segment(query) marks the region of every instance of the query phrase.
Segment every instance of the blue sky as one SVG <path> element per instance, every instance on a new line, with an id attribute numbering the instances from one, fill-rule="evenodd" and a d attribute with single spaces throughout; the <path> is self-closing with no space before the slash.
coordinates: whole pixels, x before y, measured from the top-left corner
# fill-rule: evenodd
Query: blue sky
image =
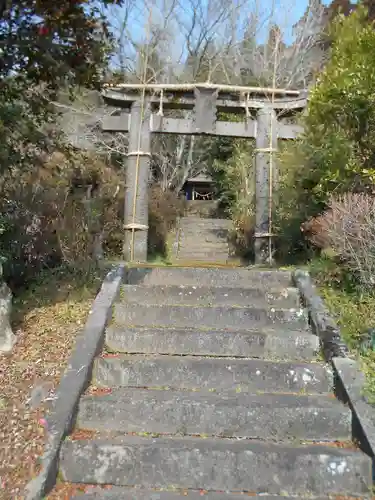
<path id="1" fill-rule="evenodd" d="M 302 17 L 306 10 L 308 6 L 308 0 L 275 0 L 276 7 L 277 17 L 279 17 L 279 23 L 283 28 L 285 38 L 284 41 L 286 44 L 290 43 L 292 39 L 291 30 L 292 26 Z M 272 7 L 272 0 L 265 0 L 261 3 L 265 6 L 265 9 L 270 10 Z M 332 2 L 328 0 L 323 0 L 322 3 L 326 5 L 330 4 Z"/>
<path id="2" fill-rule="evenodd" d="M 264 22 L 260 23 L 263 27 L 258 34 L 258 42 L 263 44 L 270 25 L 270 13 L 273 9 L 273 19 L 280 27 L 284 35 L 284 42 L 289 45 L 292 41 L 292 27 L 302 16 L 306 10 L 309 0 L 232 0 L 232 5 L 241 5 L 238 16 L 236 10 L 236 19 L 238 23 L 238 40 L 242 39 L 241 32 L 244 28 L 246 22 L 250 17 L 251 13 L 257 12 L 258 16 Z M 125 4 L 133 5 L 128 24 L 128 36 L 138 42 L 147 38 L 147 21 L 151 11 L 152 24 L 163 25 L 164 13 L 168 11 L 168 6 L 174 0 L 125 0 Z M 215 17 L 215 5 L 222 0 L 176 0 L 175 5 L 179 11 L 179 22 L 183 23 L 185 17 L 187 22 L 185 27 L 181 27 L 172 20 L 170 25 L 173 35 L 166 40 L 166 50 L 170 53 L 173 60 L 178 59 L 178 54 L 186 51 L 186 40 L 185 35 L 188 31 L 191 20 L 192 5 L 198 2 L 202 8 L 203 15 L 207 17 L 208 5 L 211 5 L 212 16 Z M 125 11 L 122 7 L 113 9 L 111 15 L 113 21 L 122 19 Z M 213 36 L 219 39 L 228 36 L 220 31 Z M 135 47 L 130 44 L 125 52 L 133 52 Z M 323 4 L 329 4 L 330 0 L 323 0 Z"/>

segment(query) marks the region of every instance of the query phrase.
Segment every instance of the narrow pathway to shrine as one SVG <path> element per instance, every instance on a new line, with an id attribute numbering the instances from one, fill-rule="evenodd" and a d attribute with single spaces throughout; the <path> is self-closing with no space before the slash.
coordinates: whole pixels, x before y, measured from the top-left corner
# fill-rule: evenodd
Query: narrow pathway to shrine
<path id="1" fill-rule="evenodd" d="M 177 246 L 175 258 L 176 262 L 213 262 L 219 264 L 227 264 L 230 260 L 229 233 L 233 226 L 233 222 L 228 219 L 204 218 L 193 216 L 188 216 L 180 219 L 177 236 Z"/>

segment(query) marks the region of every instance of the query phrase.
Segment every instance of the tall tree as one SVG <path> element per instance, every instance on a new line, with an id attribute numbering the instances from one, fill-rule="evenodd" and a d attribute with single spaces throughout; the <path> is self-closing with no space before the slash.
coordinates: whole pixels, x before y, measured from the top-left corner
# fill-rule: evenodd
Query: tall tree
<path id="1" fill-rule="evenodd" d="M 103 69 L 106 66 L 111 45 L 111 38 L 108 32 L 105 19 L 100 13 L 98 2 L 83 0 L 62 0 L 55 2 L 48 0 L 0 0 L 0 169 L 20 165 L 36 157 L 48 143 L 45 124 L 53 117 L 53 108 L 48 104 L 62 86 L 67 86 L 72 90 L 76 84 L 88 87 L 97 87 L 101 80 Z M 104 6 L 117 1 L 115 0 L 100 0 Z M 118 4 L 123 0 L 117 0 Z"/>

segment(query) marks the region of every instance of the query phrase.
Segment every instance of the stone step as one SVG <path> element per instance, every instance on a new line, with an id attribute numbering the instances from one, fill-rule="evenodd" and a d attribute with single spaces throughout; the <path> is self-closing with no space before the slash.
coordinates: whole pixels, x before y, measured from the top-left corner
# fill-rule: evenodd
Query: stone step
<path id="1" fill-rule="evenodd" d="M 187 243 L 179 246 L 179 251 L 187 251 L 197 253 L 205 253 L 209 252 L 222 253 L 228 253 L 230 247 L 226 244 L 217 243 L 215 244 L 208 244 L 204 242 L 193 244 Z"/>
<path id="2" fill-rule="evenodd" d="M 178 252 L 180 254 L 187 254 L 185 255 L 191 254 L 207 256 L 212 256 L 217 255 L 228 256 L 229 252 L 229 248 L 227 247 L 223 249 L 224 248 L 207 248 L 203 245 L 199 248 L 191 248 L 188 246 L 179 247 Z"/>
<path id="3" fill-rule="evenodd" d="M 247 307 L 221 306 L 204 307 L 179 305 L 161 305 L 116 303 L 114 314 L 114 320 L 117 325 L 138 326 L 154 326 L 187 327 L 198 326 L 199 328 L 248 329 L 253 329 L 265 327 L 275 327 L 279 325 L 286 329 L 297 330 L 302 329 L 307 330 L 308 326 L 307 319 L 302 309 L 283 309 Z"/>
<path id="4" fill-rule="evenodd" d="M 191 252 L 183 252 L 182 254 L 178 253 L 177 258 L 181 262 L 191 262 L 191 261 L 204 263 L 208 262 L 211 263 L 226 264 L 229 260 L 229 256 L 228 252 L 225 254 L 220 255 L 214 254 L 212 252 L 204 254 L 198 254 Z"/>
<path id="5" fill-rule="evenodd" d="M 169 434 L 233 437 L 243 437 L 255 439 L 284 441 L 288 440 L 323 441 L 347 441 L 351 439 L 351 411 L 340 404 L 337 400 L 321 396 L 267 395 L 257 395 L 253 396 L 241 394 L 219 395 L 212 393 L 130 389 L 115 389 L 109 394 L 82 397 L 80 404 L 77 423 L 78 427 L 91 430 L 128 433 L 140 433 Z"/>
<path id="6" fill-rule="evenodd" d="M 180 226 L 189 225 L 222 225 L 228 227 L 229 227 L 233 226 L 233 222 L 229 219 L 213 218 L 204 218 L 193 216 L 189 216 L 185 217 L 181 217 L 180 220 Z"/>
<path id="7" fill-rule="evenodd" d="M 183 248 L 191 250 L 196 250 L 198 251 L 204 248 L 206 252 L 208 250 L 225 250 L 229 247 L 228 243 L 224 240 L 219 239 L 210 241 L 211 240 L 201 240 L 197 241 L 196 239 L 182 239 L 179 243 L 179 249 Z"/>
<path id="8" fill-rule="evenodd" d="M 267 291 L 255 288 L 243 288 L 217 287 L 213 288 L 203 286 L 199 287 L 195 286 L 148 286 L 124 285 L 121 290 L 121 298 L 128 303 L 144 303 L 165 305 L 178 304 L 208 306 L 218 306 L 233 305 L 246 307 L 247 306 L 260 306 L 264 307 L 269 305 L 281 308 L 300 308 L 300 303 L 299 294 L 297 288 L 277 288 Z"/>
<path id="9" fill-rule="evenodd" d="M 196 242 L 194 243 L 204 242 L 214 244 L 218 242 L 221 243 L 228 243 L 228 231 L 224 230 L 218 230 L 212 231 L 205 230 L 203 231 L 191 231 L 187 232 L 182 230 L 179 235 L 179 242 Z"/>
<path id="10" fill-rule="evenodd" d="M 109 489 L 104 489 L 100 487 L 91 487 L 89 492 L 72 497 L 72 500 L 163 500 L 202 500 L 202 492 L 191 490 L 170 491 L 140 488 L 118 487 L 114 486 Z M 203 500 L 246 500 L 249 496 L 242 493 L 208 492 L 204 491 Z M 272 495 L 265 495 L 262 493 L 259 495 L 251 494 L 251 498 L 262 500 L 296 500 L 296 497 Z M 311 497 L 310 494 L 308 498 L 299 496 L 299 498 L 306 498 L 309 500 L 329 500 L 329 497 Z"/>
<path id="11" fill-rule="evenodd" d="M 201 241 L 213 242 L 218 241 L 227 242 L 228 238 L 229 231 L 225 229 L 215 228 L 217 229 L 208 229 L 190 230 L 183 229 L 185 230 L 180 230 L 179 235 L 180 238 L 179 241 L 190 241 L 195 239 Z"/>
<path id="12" fill-rule="evenodd" d="M 247 269 L 243 268 L 231 269 L 216 268 L 170 267 L 149 268 L 145 267 L 133 268 L 127 269 L 127 283 L 132 284 L 161 285 L 196 285 L 203 282 L 207 287 L 216 286 L 223 286 L 245 288 L 262 288 L 267 290 L 276 286 L 287 287 L 292 285 L 292 276 L 290 271 Z"/>
<path id="13" fill-rule="evenodd" d="M 180 221 L 179 228 L 182 230 L 201 230 L 208 229 L 206 230 L 217 229 L 222 229 L 228 231 L 233 228 L 233 223 L 230 221 L 214 219 L 207 218 L 203 218 L 192 220 L 190 218 Z"/>
<path id="14" fill-rule="evenodd" d="M 179 228 L 181 232 L 192 232 L 190 233 L 199 232 L 204 233 L 205 231 L 209 232 L 214 231 L 224 231 L 228 233 L 232 228 L 233 226 L 232 224 L 218 223 L 213 223 L 208 219 L 199 219 L 201 221 L 192 223 L 188 222 L 184 222 L 180 224 Z"/>
<path id="15" fill-rule="evenodd" d="M 214 244 L 219 243 L 223 244 L 224 243 L 228 244 L 228 236 L 227 231 L 223 232 L 221 229 L 220 231 L 210 232 L 205 231 L 200 232 L 194 231 L 188 233 L 186 232 L 180 232 L 179 243 L 193 243 L 197 244 L 201 243 Z"/>
<path id="16" fill-rule="evenodd" d="M 223 258 L 218 258 L 215 256 L 208 258 L 200 257 L 196 257 L 193 255 L 188 255 L 190 256 L 177 257 L 172 260 L 175 265 L 187 266 L 185 265 L 204 266 L 210 266 L 214 267 L 221 266 L 230 266 L 234 267 L 229 257 Z M 236 267 L 240 267 L 240 264 L 237 264 Z"/>
<path id="17" fill-rule="evenodd" d="M 101 357 L 96 360 L 94 366 L 94 379 L 96 385 L 114 387 L 147 387 L 151 388 L 166 387 L 179 389 L 229 391 L 258 393 L 263 392 L 274 393 L 278 392 L 293 393 L 329 393 L 332 389 L 332 376 L 326 368 L 320 364 L 310 363 L 277 362 L 252 359 L 205 358 L 182 356 L 164 356 L 123 355 L 116 357 Z"/>
<path id="18" fill-rule="evenodd" d="M 225 235 L 223 238 L 221 235 L 216 235 L 212 233 L 199 235 L 195 233 L 191 235 L 187 235 L 183 233 L 180 233 L 179 243 L 180 245 L 185 244 L 189 244 L 194 246 L 199 247 L 199 245 L 203 243 L 209 246 L 210 245 L 214 246 L 219 244 L 222 245 L 228 245 L 228 241 Z"/>
<path id="19" fill-rule="evenodd" d="M 177 253 L 177 257 L 184 259 L 190 259 L 195 257 L 199 260 L 203 261 L 206 259 L 213 261 L 216 259 L 219 261 L 224 261 L 228 260 L 229 256 L 229 251 L 224 252 L 206 251 L 199 252 L 195 251 L 183 250 Z"/>
<path id="20" fill-rule="evenodd" d="M 199 233 L 203 235 L 213 235 L 217 233 L 229 234 L 231 230 L 231 226 L 219 224 L 214 224 L 206 223 L 207 219 L 202 219 L 202 222 L 194 224 L 190 224 L 180 225 L 179 230 L 180 234 L 194 234 Z"/>
<path id="21" fill-rule="evenodd" d="M 204 265 L 208 264 L 213 265 L 226 265 L 230 262 L 228 255 L 223 256 L 209 255 L 211 256 L 205 255 L 201 256 L 189 253 L 187 253 L 180 256 L 179 254 L 173 261 L 178 264 L 183 265 L 194 263 L 197 265 Z"/>
<path id="22" fill-rule="evenodd" d="M 182 255 L 188 255 L 190 254 L 206 256 L 214 256 L 218 255 L 223 256 L 228 256 L 229 252 L 229 248 L 227 247 L 223 249 L 224 248 L 207 248 L 203 245 L 199 248 L 191 248 L 188 246 L 181 247 L 178 249 L 178 253 Z"/>
<path id="23" fill-rule="evenodd" d="M 318 337 L 309 333 L 296 332 L 279 330 L 275 331 L 269 330 L 259 331 L 231 332 L 220 330 L 203 331 L 198 329 L 184 329 L 132 328 L 118 327 L 114 325 L 107 329 L 106 336 L 106 346 L 113 352 L 148 354 L 171 354 L 207 356 L 222 356 L 245 357 L 286 360 L 313 360 L 319 351 L 319 341 Z"/>
<path id="24" fill-rule="evenodd" d="M 180 237 L 179 242 L 197 242 L 195 243 L 202 242 L 213 243 L 219 242 L 228 243 L 228 231 L 221 230 L 209 231 L 206 230 L 202 231 L 188 231 L 190 232 L 184 231 L 180 232 Z"/>
<path id="25" fill-rule="evenodd" d="M 75 483 L 102 484 L 113 484 L 119 486 L 141 486 L 145 488 L 185 488 L 227 491 L 232 490 L 274 494 L 305 495 L 327 495 L 334 494 L 359 495 L 368 494 L 372 484 L 371 459 L 362 453 L 331 446 L 316 445 L 294 447 L 243 440 L 184 438 L 150 438 L 134 436 L 120 438 L 66 441 L 62 445 L 60 459 L 60 473 L 63 480 Z"/>

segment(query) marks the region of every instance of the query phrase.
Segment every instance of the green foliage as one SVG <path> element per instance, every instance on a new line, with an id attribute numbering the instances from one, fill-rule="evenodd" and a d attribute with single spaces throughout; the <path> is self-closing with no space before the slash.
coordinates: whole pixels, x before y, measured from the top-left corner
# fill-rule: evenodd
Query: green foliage
<path id="1" fill-rule="evenodd" d="M 363 353 L 361 346 L 367 340 L 369 329 L 373 329 L 375 324 L 375 294 L 370 292 L 359 293 L 352 279 L 352 275 L 332 260 L 328 258 L 313 259 L 310 265 L 310 273 L 318 284 L 319 292 L 328 308 L 339 326 L 344 340 L 351 350 L 357 357 L 366 376 L 365 394 L 374 405 L 375 401 L 375 352 L 370 349 Z"/>
<path id="2" fill-rule="evenodd" d="M 170 232 L 175 228 L 178 218 L 183 215 L 184 209 L 184 199 L 180 198 L 172 191 L 163 191 L 158 185 L 154 185 L 149 190 L 149 221 L 148 250 L 149 256 L 153 258 L 157 256 L 165 259 L 169 257 L 168 252 L 168 237 Z"/>
<path id="3" fill-rule="evenodd" d="M 214 162 L 213 169 L 220 199 L 223 204 L 234 221 L 239 221 L 253 216 L 254 182 L 253 153 L 253 145 L 251 141 L 239 140 L 234 142 L 233 152 L 230 158 L 225 161 L 217 160 Z"/>
<path id="4" fill-rule="evenodd" d="M 365 10 L 359 7 L 354 13 L 347 17 L 338 15 L 332 26 L 332 37 L 333 41 L 331 57 L 315 86 L 310 93 L 310 98 L 307 112 L 303 120 L 305 132 L 299 141 L 285 152 L 281 161 L 285 170 L 281 172 L 282 182 L 280 206 L 278 215 L 280 231 L 292 246 L 288 251 L 293 252 L 302 245 L 301 240 L 300 224 L 310 217 L 319 214 L 326 208 L 327 200 L 332 193 L 338 194 L 350 191 L 361 191 L 372 190 L 375 179 L 375 35 L 374 25 L 368 23 Z"/>
<path id="5" fill-rule="evenodd" d="M 239 253 L 245 256 L 250 247 L 249 241 L 252 235 L 254 228 L 254 196 L 255 192 L 254 163 L 254 142 L 247 140 L 235 140 L 231 146 L 231 155 L 228 159 L 224 154 L 224 160 L 215 160 L 212 171 L 216 184 L 217 193 L 221 203 L 232 220 L 236 229 L 236 240 L 234 243 Z"/>
<path id="6" fill-rule="evenodd" d="M 375 29 L 365 21 L 365 12 L 360 9 L 348 17 L 339 17 L 333 25 L 332 30 L 334 41 L 331 58 L 325 70 L 311 94 L 307 115 L 305 121 L 305 134 L 302 144 L 303 152 L 306 159 L 304 174 L 303 187 L 310 190 L 314 203 L 318 205 L 325 202 L 331 192 L 343 192 L 353 189 L 361 189 L 374 183 L 375 179 L 375 109 L 374 105 L 375 91 Z"/>

